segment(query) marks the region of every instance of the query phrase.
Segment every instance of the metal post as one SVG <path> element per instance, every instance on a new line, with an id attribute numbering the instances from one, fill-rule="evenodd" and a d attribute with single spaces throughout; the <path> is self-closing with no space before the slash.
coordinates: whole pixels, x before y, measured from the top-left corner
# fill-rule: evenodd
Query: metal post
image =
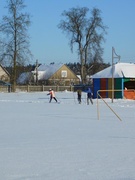
<path id="1" fill-rule="evenodd" d="M 36 85 L 38 85 L 38 60 L 36 60 Z"/>
<path id="2" fill-rule="evenodd" d="M 112 102 L 113 104 L 114 96 L 114 58 L 118 58 L 118 62 L 120 62 L 120 56 L 116 54 L 115 50 L 112 46 Z M 115 53 L 115 57 L 114 55 Z"/>
<path id="3" fill-rule="evenodd" d="M 112 102 L 113 104 L 114 96 L 114 65 L 113 67 L 114 63 L 114 61 L 113 63 L 114 59 L 114 54 L 113 56 L 114 52 L 114 48 L 112 46 Z"/>

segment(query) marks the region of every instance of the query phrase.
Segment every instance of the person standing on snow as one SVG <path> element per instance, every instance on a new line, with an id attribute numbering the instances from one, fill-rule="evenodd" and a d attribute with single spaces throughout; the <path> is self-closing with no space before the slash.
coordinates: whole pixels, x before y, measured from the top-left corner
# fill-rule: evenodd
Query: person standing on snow
<path id="1" fill-rule="evenodd" d="M 91 103 L 92 105 L 93 103 L 92 98 L 93 94 L 90 87 L 89 89 L 88 87 L 87 94 L 87 105 L 89 105 L 89 100 Z"/>
<path id="2" fill-rule="evenodd" d="M 77 98 L 80 105 L 81 103 L 81 97 L 82 93 L 81 89 L 78 89 L 77 92 Z"/>
<path id="3" fill-rule="evenodd" d="M 55 96 L 55 91 L 54 93 L 53 89 L 49 89 L 49 93 L 46 95 L 50 95 L 50 99 L 49 103 L 51 103 L 52 97 L 57 103 L 57 100 Z"/>

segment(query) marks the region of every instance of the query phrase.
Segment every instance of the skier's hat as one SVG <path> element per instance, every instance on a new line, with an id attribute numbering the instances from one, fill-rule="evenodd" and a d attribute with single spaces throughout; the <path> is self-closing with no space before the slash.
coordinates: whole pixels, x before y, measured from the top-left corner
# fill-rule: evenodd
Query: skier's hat
<path id="1" fill-rule="evenodd" d="M 51 91 L 51 89 L 48 90 Z"/>

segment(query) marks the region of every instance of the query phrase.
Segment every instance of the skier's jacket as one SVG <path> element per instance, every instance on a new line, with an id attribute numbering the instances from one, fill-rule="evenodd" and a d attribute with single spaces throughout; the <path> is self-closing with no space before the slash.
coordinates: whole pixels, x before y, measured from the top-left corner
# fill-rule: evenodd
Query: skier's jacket
<path id="1" fill-rule="evenodd" d="M 49 94 L 52 98 L 55 97 L 55 94 L 53 90 L 49 91 L 48 96 Z"/>
<path id="2" fill-rule="evenodd" d="M 88 88 L 87 93 L 87 97 L 90 98 L 91 98 L 93 94 L 90 88 Z"/>

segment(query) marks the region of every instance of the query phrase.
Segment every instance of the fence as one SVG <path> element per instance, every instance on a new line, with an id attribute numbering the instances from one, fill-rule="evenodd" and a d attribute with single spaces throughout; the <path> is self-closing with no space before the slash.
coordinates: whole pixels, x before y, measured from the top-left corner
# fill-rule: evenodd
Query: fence
<path id="1" fill-rule="evenodd" d="M 2 86 L 1 84 L 0 88 L 0 92 L 10 92 L 9 86 Z"/>
<path id="2" fill-rule="evenodd" d="M 49 89 L 53 89 L 55 91 L 63 91 L 67 90 L 68 91 L 72 91 L 74 90 L 74 86 L 46 86 L 42 85 L 42 86 L 26 85 L 27 86 L 16 86 L 16 92 L 37 92 L 48 91 Z M 12 91 L 12 87 L 6 86 L 0 86 L 0 92 L 10 92 Z"/>

